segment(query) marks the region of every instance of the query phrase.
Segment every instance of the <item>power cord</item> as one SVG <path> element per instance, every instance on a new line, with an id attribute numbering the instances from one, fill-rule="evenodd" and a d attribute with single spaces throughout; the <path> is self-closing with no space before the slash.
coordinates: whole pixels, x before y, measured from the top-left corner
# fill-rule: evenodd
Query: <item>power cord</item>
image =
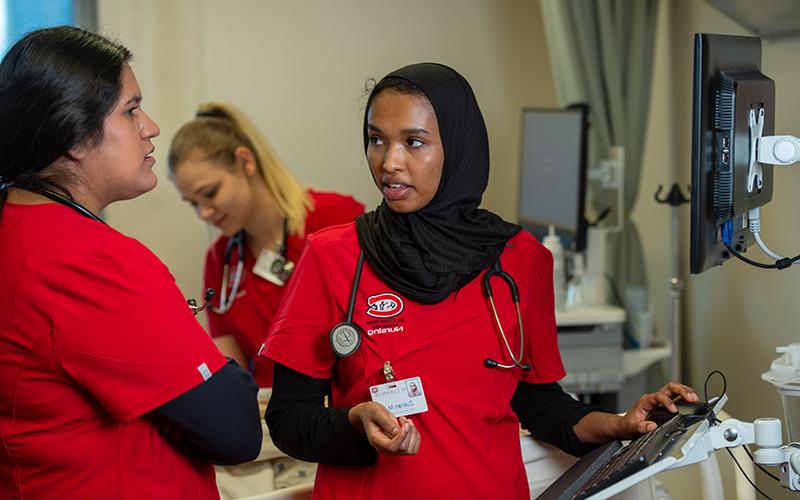
<path id="1" fill-rule="evenodd" d="M 743 476 L 754 489 L 760 494 L 767 499 L 771 500 L 773 499 L 769 496 L 756 486 L 756 485 L 747 475 L 733 454 L 730 448 L 725 448 L 728 453 Z"/>
<path id="2" fill-rule="evenodd" d="M 774 269 L 781 270 L 789 268 L 796 262 L 800 260 L 800 255 L 790 258 L 787 257 L 779 260 L 772 264 L 768 264 L 760 262 L 754 261 L 744 256 L 736 250 L 729 244 L 725 243 L 727 250 L 733 255 L 747 264 L 764 269 Z"/>
<path id="3" fill-rule="evenodd" d="M 725 448 L 728 453 L 743 476 L 756 491 L 764 497 L 771 500 L 771 497 L 758 488 L 751 478 L 746 474 L 730 448 Z M 720 397 L 726 393 L 727 387 L 727 381 L 724 373 L 718 370 L 714 370 L 708 375 L 704 384 L 704 396 L 707 402 L 708 400 L 708 385 L 713 375 L 719 375 L 722 381 L 722 392 Z M 746 445 L 742 445 L 742 446 L 750 459 L 756 467 L 773 479 L 779 482 L 780 478 L 771 473 L 758 463 L 756 463 L 752 454 Z M 715 419 L 718 424 L 720 421 Z"/>

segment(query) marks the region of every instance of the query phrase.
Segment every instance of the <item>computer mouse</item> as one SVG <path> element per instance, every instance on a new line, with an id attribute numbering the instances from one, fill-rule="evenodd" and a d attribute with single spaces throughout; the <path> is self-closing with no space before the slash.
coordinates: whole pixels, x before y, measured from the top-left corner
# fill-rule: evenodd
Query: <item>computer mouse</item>
<path id="1" fill-rule="evenodd" d="M 678 410 L 676 413 L 672 413 L 667 407 L 660 405 L 655 408 L 648 413 L 646 420 L 653 421 L 659 426 L 668 421 L 676 415 L 691 415 L 696 413 L 703 412 L 707 409 L 708 405 L 707 403 L 700 402 L 692 403 L 680 397 L 673 401 Z"/>
<path id="2" fill-rule="evenodd" d="M 666 406 L 660 405 L 650 411 L 647 415 L 645 420 L 651 421 L 657 424 L 659 427 L 677 415 L 679 413 L 672 413 Z"/>

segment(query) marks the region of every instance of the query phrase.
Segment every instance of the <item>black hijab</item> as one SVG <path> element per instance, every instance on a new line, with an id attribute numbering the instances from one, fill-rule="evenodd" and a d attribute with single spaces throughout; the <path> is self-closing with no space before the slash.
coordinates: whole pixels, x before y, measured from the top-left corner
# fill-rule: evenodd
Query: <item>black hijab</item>
<path id="1" fill-rule="evenodd" d="M 499 258 L 507 241 L 520 230 L 519 226 L 507 222 L 491 212 L 478 208 L 488 181 L 489 167 L 488 137 L 483 119 L 474 94 L 468 82 L 454 70 L 441 64 L 421 63 L 404 67 L 389 74 L 378 83 L 369 98 L 364 119 L 364 137 L 365 151 L 369 143 L 367 119 L 370 107 L 386 79 L 400 79 L 409 82 L 426 96 L 435 111 L 444 151 L 442 175 L 436 194 L 428 205 L 413 213 L 395 213 L 383 202 L 375 210 L 356 218 L 356 226 L 359 242 L 370 264 L 381 279 L 408 298 L 424 304 L 438 303 L 468 283 Z"/>

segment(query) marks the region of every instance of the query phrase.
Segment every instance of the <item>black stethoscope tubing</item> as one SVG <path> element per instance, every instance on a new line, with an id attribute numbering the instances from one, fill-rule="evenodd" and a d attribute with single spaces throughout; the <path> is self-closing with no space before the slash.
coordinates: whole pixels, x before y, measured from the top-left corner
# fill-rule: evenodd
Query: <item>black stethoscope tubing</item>
<path id="1" fill-rule="evenodd" d="M 329 339 L 332 349 L 337 356 L 342 358 L 350 356 L 358 350 L 360 346 L 363 333 L 359 326 L 353 322 L 353 316 L 358 286 L 361 277 L 365 255 L 363 251 L 360 251 L 352 284 L 345 321 L 337 324 L 332 328 L 329 334 Z"/>
<path id="2" fill-rule="evenodd" d="M 24 187 L 24 189 L 46 197 L 57 203 L 64 205 L 74 210 L 84 216 L 101 223 L 106 224 L 102 219 L 78 203 L 72 200 L 47 189 L 35 189 Z"/>
<path id="3" fill-rule="evenodd" d="M 524 371 L 528 371 L 532 368 L 529 364 L 521 362 L 524 356 L 524 335 L 519 302 L 519 293 L 515 281 L 509 274 L 502 270 L 498 259 L 484 274 L 482 281 L 484 290 L 490 302 L 491 309 L 500 335 L 512 360 L 512 364 L 503 364 L 490 358 L 484 359 L 484 367 L 491 368 L 511 369 L 518 367 Z M 493 300 L 493 292 L 490 281 L 492 276 L 497 276 L 504 280 L 509 288 L 516 310 L 520 335 L 520 352 L 518 356 L 514 356 L 500 322 Z M 345 321 L 335 326 L 331 332 L 331 343 L 334 344 L 335 331 L 341 328 L 350 328 L 360 333 L 360 328 L 352 321 L 358 286 L 361 277 L 365 255 L 362 249 L 359 254 L 348 303 L 347 313 Z M 346 354 L 342 355 L 334 348 L 335 352 L 341 357 L 350 356 L 358 347 L 359 339 L 356 346 Z"/>
<path id="4" fill-rule="evenodd" d="M 359 255 L 350 295 L 348 305 L 346 318 L 346 322 L 352 324 L 352 320 L 353 316 L 358 286 L 361 277 L 365 255 L 362 249 L 359 254 Z"/>

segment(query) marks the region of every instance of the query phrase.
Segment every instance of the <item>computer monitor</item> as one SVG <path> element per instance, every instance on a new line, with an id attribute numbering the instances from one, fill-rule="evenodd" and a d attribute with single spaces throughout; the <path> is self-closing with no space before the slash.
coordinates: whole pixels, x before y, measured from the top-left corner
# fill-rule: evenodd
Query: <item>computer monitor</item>
<path id="1" fill-rule="evenodd" d="M 757 162 L 754 135 L 769 136 L 774 134 L 775 100 L 774 82 L 761 72 L 761 42 L 758 37 L 695 34 L 692 137 L 691 231 L 690 272 L 697 274 L 724 263 L 730 256 L 728 245 L 737 252 L 744 252 L 755 241 L 748 228 L 748 212 L 771 201 L 773 193 L 773 166 Z"/>
<path id="2" fill-rule="evenodd" d="M 587 154 L 586 150 L 588 106 L 580 104 L 564 109 L 539 109 L 527 108 L 522 110 L 521 127 L 521 150 L 518 213 L 519 223 L 540 240 L 546 235 L 549 226 L 553 225 L 565 248 L 581 251 L 586 247 L 586 221 L 584 216 Z"/>

